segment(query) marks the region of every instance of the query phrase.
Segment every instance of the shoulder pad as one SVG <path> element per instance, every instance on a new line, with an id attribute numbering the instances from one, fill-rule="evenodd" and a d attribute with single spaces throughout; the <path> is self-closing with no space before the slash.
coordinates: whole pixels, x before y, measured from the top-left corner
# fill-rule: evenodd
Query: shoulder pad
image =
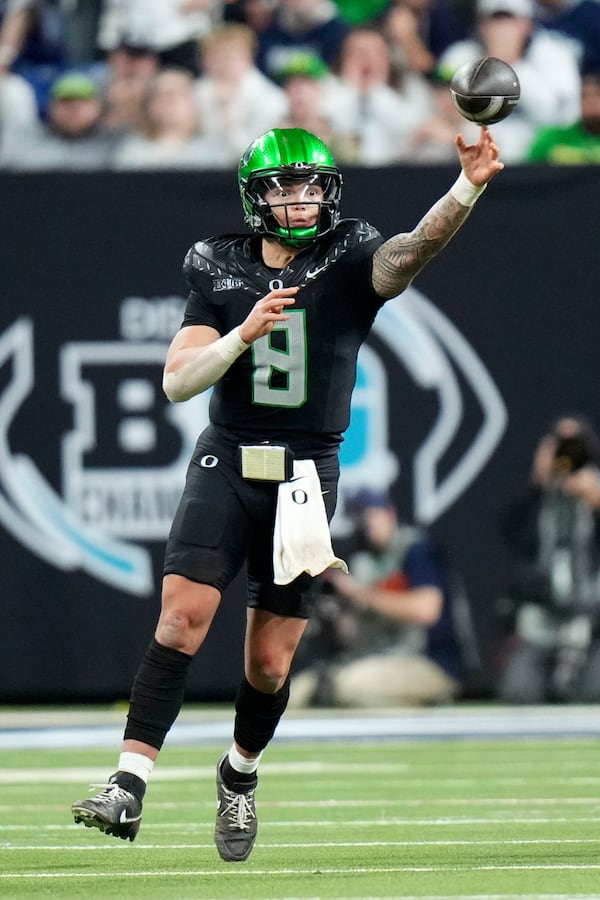
<path id="1" fill-rule="evenodd" d="M 341 220 L 336 228 L 334 234 L 342 230 L 347 239 L 351 240 L 357 244 L 382 237 L 378 230 L 364 220 L 360 219 L 347 218 Z"/>
<path id="2" fill-rule="evenodd" d="M 360 219 L 342 219 L 334 230 L 323 238 L 322 250 L 327 254 L 328 259 L 332 261 L 340 258 L 349 251 L 353 251 L 354 258 L 360 258 L 373 252 L 373 248 L 369 246 L 370 242 L 383 243 L 383 237 L 375 228 L 365 221 Z"/>
<path id="3" fill-rule="evenodd" d="M 245 236 L 232 234 L 212 237 L 196 242 L 190 249 L 185 257 L 184 268 L 205 272 L 211 275 L 223 274 L 226 269 L 231 258 L 237 256 L 246 238 Z"/>

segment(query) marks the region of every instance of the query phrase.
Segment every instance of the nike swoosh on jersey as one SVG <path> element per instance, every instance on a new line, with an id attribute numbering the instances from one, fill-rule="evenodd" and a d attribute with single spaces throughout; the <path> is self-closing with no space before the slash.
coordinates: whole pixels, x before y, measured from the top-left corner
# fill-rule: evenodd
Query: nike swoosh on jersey
<path id="1" fill-rule="evenodd" d="M 305 277 L 308 279 L 314 278 L 328 267 L 328 264 L 323 265 L 323 266 L 307 271 Z"/>

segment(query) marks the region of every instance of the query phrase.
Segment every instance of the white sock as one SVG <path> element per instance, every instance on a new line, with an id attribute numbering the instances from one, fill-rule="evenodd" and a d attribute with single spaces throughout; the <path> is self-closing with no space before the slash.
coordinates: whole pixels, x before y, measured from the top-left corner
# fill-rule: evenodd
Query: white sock
<path id="1" fill-rule="evenodd" d="M 249 774 L 256 772 L 262 755 L 262 751 L 255 759 L 249 759 L 242 755 L 233 744 L 228 753 L 229 762 L 233 769 L 240 773 Z"/>
<path id="2" fill-rule="evenodd" d="M 118 770 L 128 772 L 135 775 L 140 778 L 143 782 L 147 784 L 154 765 L 154 761 L 142 754 L 131 752 L 122 752 L 119 757 Z"/>

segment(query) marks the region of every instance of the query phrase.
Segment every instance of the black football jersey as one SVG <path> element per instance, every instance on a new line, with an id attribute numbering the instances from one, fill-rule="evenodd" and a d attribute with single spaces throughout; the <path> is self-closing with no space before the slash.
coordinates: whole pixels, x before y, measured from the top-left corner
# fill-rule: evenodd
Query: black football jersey
<path id="1" fill-rule="evenodd" d="M 293 306 L 286 309 L 290 320 L 276 324 L 272 332 L 256 341 L 236 360 L 220 381 L 215 384 L 210 404 L 210 420 L 240 441 L 280 441 L 288 443 L 293 450 L 316 454 L 340 442 L 349 423 L 351 394 L 355 383 L 357 354 L 384 300 L 375 293 L 371 284 L 373 254 L 383 240 L 379 232 L 362 220 L 342 220 L 336 228 L 302 252 L 285 268 L 279 271 L 265 266 L 260 256 L 260 238 L 252 235 L 223 235 L 195 243 L 185 258 L 184 271 L 190 289 L 183 325 L 208 325 L 224 335 L 244 321 L 256 302 L 277 287 L 300 286 Z"/>

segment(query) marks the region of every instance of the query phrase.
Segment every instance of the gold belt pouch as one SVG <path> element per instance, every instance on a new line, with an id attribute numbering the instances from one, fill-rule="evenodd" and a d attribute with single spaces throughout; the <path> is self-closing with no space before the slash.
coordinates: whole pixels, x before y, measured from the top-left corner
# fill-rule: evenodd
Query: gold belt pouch
<path id="1" fill-rule="evenodd" d="M 239 448 L 241 459 L 241 474 L 244 479 L 261 481 L 278 482 L 289 481 L 293 474 L 293 453 L 286 444 L 272 444 L 265 442 L 260 444 L 240 444 Z"/>

